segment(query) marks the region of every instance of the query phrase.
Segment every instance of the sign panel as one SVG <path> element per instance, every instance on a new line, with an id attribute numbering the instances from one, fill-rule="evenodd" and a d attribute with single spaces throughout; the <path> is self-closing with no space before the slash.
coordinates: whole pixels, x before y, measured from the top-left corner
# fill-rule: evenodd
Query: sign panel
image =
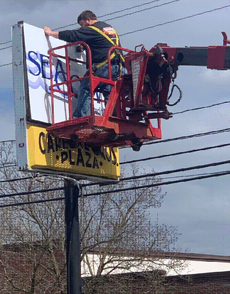
<path id="1" fill-rule="evenodd" d="M 21 22 L 12 27 L 14 92 L 15 104 L 16 142 L 18 168 L 21 170 L 52 172 L 71 175 L 77 177 L 92 179 L 93 178 L 114 180 L 118 180 L 120 173 L 118 148 L 107 148 L 101 147 L 101 150 L 94 150 L 84 145 L 79 145 L 72 141 L 51 137 L 46 131 L 46 127 L 50 125 L 52 115 L 51 111 L 50 78 L 51 79 L 48 49 L 64 45 L 66 43 L 57 39 L 45 36 L 43 29 L 35 27 L 25 23 Z M 55 92 L 54 103 L 54 111 L 55 123 L 64 121 L 69 119 L 69 113 L 67 95 L 61 93 Z M 54 58 L 53 63 L 53 83 L 58 83 L 66 80 L 66 67 L 65 60 L 61 58 Z M 71 74 L 74 78 L 83 76 L 86 70 L 85 66 L 80 63 L 74 62 L 71 66 Z M 74 47 L 70 47 L 69 55 L 73 58 L 84 60 L 84 53 L 78 53 Z M 98 113 L 102 112 L 104 107 L 95 100 L 95 107 Z M 74 91 L 77 91 L 79 84 L 73 85 Z M 76 97 L 72 102 L 73 110 L 76 103 Z M 64 55 L 63 49 L 59 50 L 58 54 Z"/>

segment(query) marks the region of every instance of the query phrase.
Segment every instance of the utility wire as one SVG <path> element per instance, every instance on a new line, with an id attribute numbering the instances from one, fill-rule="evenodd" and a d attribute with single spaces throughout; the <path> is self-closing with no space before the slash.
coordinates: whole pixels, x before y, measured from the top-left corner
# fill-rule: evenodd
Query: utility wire
<path id="1" fill-rule="evenodd" d="M 11 41 L 8 41 L 0 43 L 0 46 L 6 44 L 13 42 Z"/>
<path id="2" fill-rule="evenodd" d="M 169 142 L 181 140 L 193 138 L 196 138 L 205 136 L 218 134 L 228 132 L 230 131 L 230 128 L 225 128 L 227 129 L 222 129 L 214 131 L 204 132 L 205 133 L 200 133 L 184 136 L 171 138 L 163 140 L 155 141 L 146 143 L 142 146 L 156 144 L 160 143 L 164 143 Z M 124 148 L 126 148 L 125 146 Z"/>
<path id="3" fill-rule="evenodd" d="M 206 106 L 200 107 L 189 109 L 183 111 L 172 113 L 174 115 L 181 114 L 192 111 L 200 110 L 209 108 L 221 105 L 230 103 L 230 101 L 225 101 L 223 102 L 222 102 Z"/>
<path id="4" fill-rule="evenodd" d="M 203 165 L 198 165 L 185 168 L 182 168 L 165 171 L 159 172 L 155 172 L 142 175 L 134 176 L 123 178 L 120 179 L 120 182 L 125 181 L 135 180 L 148 177 L 153 177 L 170 174 L 175 173 L 183 172 L 193 170 L 200 169 L 217 166 L 226 164 L 230 164 L 230 160 L 226 161 L 218 162 L 215 162 Z M 102 184 L 106 185 L 108 183 L 92 183 L 88 184 L 82 184 L 81 187 L 85 187 L 89 186 Z M 109 184 L 111 184 L 110 182 Z"/>
<path id="5" fill-rule="evenodd" d="M 0 180 L 0 183 L 5 183 L 19 181 L 24 180 L 31 179 L 35 178 L 32 176 L 28 176 L 30 177 L 17 178 L 4 180 Z"/>
<path id="6" fill-rule="evenodd" d="M 151 26 L 136 30 L 121 34 L 119 34 L 120 37 L 123 36 L 146 30 L 161 26 L 168 24 L 169 24 L 180 21 L 191 18 L 202 15 L 216 11 L 221 10 L 225 8 L 226 8 L 230 7 L 230 5 L 226 5 L 224 6 L 210 10 L 209 10 L 202 12 L 191 15 L 185 17 L 179 18 L 174 20 L 161 23 Z"/>
<path id="7" fill-rule="evenodd" d="M 48 192 L 55 191 L 64 190 L 64 187 L 60 187 L 58 188 L 44 189 L 40 190 L 25 192 L 20 192 L 8 194 L 4 194 L 0 195 L 0 199 L 10 197 L 19 196 L 23 196 L 33 194 Z"/>
<path id="8" fill-rule="evenodd" d="M 161 0 L 155 0 L 141 4 L 137 5 L 127 8 L 113 12 L 106 14 L 98 16 L 97 18 L 101 18 L 112 15 L 118 13 L 122 12 L 136 8 L 146 5 L 156 2 L 160 1 Z M 71 23 L 71 24 L 59 27 L 54 29 L 55 30 L 63 29 L 64 28 L 78 24 L 76 21 L 75 23 Z"/>
<path id="9" fill-rule="evenodd" d="M 230 146 L 230 143 L 225 143 L 227 144 L 223 144 L 212 146 L 201 148 L 184 151 L 174 153 L 166 154 L 145 158 L 134 160 L 122 162 L 121 161 L 120 165 L 126 164 L 130 164 L 138 162 L 142 162 L 152 160 L 157 159 L 174 156 L 181 155 L 185 154 L 192 153 L 214 149 L 221 148 L 225 147 Z M 31 176 L 32 177 L 17 178 L 6 180 L 0 180 L 0 183 L 18 181 L 29 179 L 36 179 L 35 177 Z M 89 184 L 86 184 L 86 186 L 92 185 L 96 185 L 99 183 L 93 183 Z M 11 166 L 17 166 L 15 165 L 8 165 Z M 7 165 L 6 167 L 8 167 Z"/>
<path id="10" fill-rule="evenodd" d="M 125 181 L 135 180 L 143 178 L 160 176 L 162 175 L 176 173 L 205 168 L 223 165 L 226 164 L 230 164 L 230 160 L 226 161 L 218 162 L 215 162 L 203 165 L 198 165 L 185 168 L 183 168 L 171 170 L 154 173 L 150 173 L 142 175 L 135 176 L 123 178 L 120 179 L 120 182 Z M 8 194 L 4 194 L 0 195 L 0 199 L 3 198 L 18 196 L 22 196 L 27 195 L 40 193 L 54 191 L 62 190 L 65 188 L 63 187 L 58 187 L 60 188 L 45 189 L 34 191 L 14 193 Z M 79 186 L 84 187 L 99 184 L 101 183 L 93 183 L 89 184 L 83 184 Z M 100 194 L 102 192 L 96 192 Z"/>
<path id="11" fill-rule="evenodd" d="M 227 129 L 222 129 L 214 131 L 212 131 L 201 133 L 194 134 L 185 136 L 177 137 L 161 140 L 154 141 L 145 143 L 142 145 L 145 146 L 154 144 L 165 143 L 175 141 L 188 139 L 192 138 L 196 138 L 205 136 L 218 134 L 230 131 L 230 128 L 225 128 Z M 118 148 L 121 150 L 122 149 L 130 148 L 130 146 L 124 146 L 126 147 L 122 147 Z"/>
<path id="12" fill-rule="evenodd" d="M 122 165 L 123 164 L 135 163 L 135 162 L 151 160 L 152 159 L 157 159 L 171 156 L 175 156 L 177 155 L 202 151 L 212 149 L 226 147 L 230 145 L 229 143 L 225 143 L 227 144 L 224 144 L 213 146 L 196 149 L 190 150 L 174 153 L 161 155 L 153 157 L 149 157 L 147 158 L 129 161 L 119 163 Z M 186 139 L 189 139 L 195 137 L 199 137 L 209 135 L 213 135 L 218 134 L 224 132 L 229 132 L 230 130 L 229 128 L 225 129 L 222 129 L 220 130 L 203 133 L 194 134 L 189 136 L 185 136 L 172 138 L 155 142 L 152 143 L 158 143 L 165 142 L 163 143 L 174 141 Z M 16 166 L 16 164 L 14 164 L 10 165 L 0 166 L 0 168 L 10 167 L 12 166 Z M 89 185 L 96 185 L 99 183 L 92 183 L 90 184 L 86 184 Z M 16 140 L 10 140 L 12 142 Z M 7 141 L 2 141 L 2 142 L 6 142 Z M 124 148 L 119 148 L 122 149 Z M 20 179 L 15 179 L 18 180 Z"/>
<path id="13" fill-rule="evenodd" d="M 104 20 L 105 21 L 109 21 L 115 19 L 121 18 L 123 17 L 132 15 L 138 13 L 148 10 L 155 8 L 156 8 L 170 4 L 174 3 L 172 2 L 177 2 L 181 0 L 173 0 L 171 1 L 166 3 L 160 4 L 150 7 L 140 10 L 125 14 L 124 14 L 120 16 L 118 16 Z"/>
<path id="14" fill-rule="evenodd" d="M 99 16 L 98 18 L 100 18 L 111 15 L 122 12 L 136 8 L 150 4 L 156 2 L 161 1 L 159 0 L 154 0 L 152 1 L 143 3 L 138 5 L 132 6 L 128 8 L 124 8 L 124 9 L 113 12 Z"/>
<path id="15" fill-rule="evenodd" d="M 133 160 L 130 161 L 120 162 L 120 165 L 127 164 L 135 163 L 138 162 L 142 162 L 157 159 L 168 157 L 180 155 L 191 153 L 202 151 L 204 151 L 214 149 L 221 148 L 225 147 L 230 146 L 230 143 L 225 143 L 227 144 L 224 144 L 212 146 L 201 148 L 189 150 L 185 151 L 177 152 L 169 154 L 165 154 L 157 156 L 145 158 Z"/>
<path id="16" fill-rule="evenodd" d="M 6 164 L 8 165 L 0 166 L 0 170 L 1 169 L 8 167 L 14 167 L 18 165 L 16 164 Z"/>
<path id="17" fill-rule="evenodd" d="M 0 65 L 0 68 L 6 66 L 14 64 L 12 62 L 10 63 Z"/>
<path id="18" fill-rule="evenodd" d="M 0 208 L 10 207 L 19 206 L 31 204 L 34 204 L 43 203 L 57 201 L 63 200 L 66 198 L 62 197 L 57 198 L 50 199 L 38 200 L 34 201 L 22 202 L 10 204 L 0 205 Z"/>
<path id="19" fill-rule="evenodd" d="M 191 181 L 195 180 L 199 180 L 207 178 L 216 177 L 227 175 L 229 175 L 230 173 L 229 169 L 228 171 L 220 172 L 210 175 L 199 176 L 191 178 L 166 182 L 157 183 L 153 184 L 145 185 L 138 187 L 132 187 L 120 189 L 116 189 L 114 190 L 97 192 L 89 194 L 84 194 L 80 197 L 86 197 L 100 195 L 111 193 L 118 193 L 127 191 L 140 189 L 149 188 L 153 187 L 166 185 L 179 183 Z"/>
<path id="20" fill-rule="evenodd" d="M 219 133 L 229 132 L 230 130 L 230 128 L 224 128 L 226 129 L 221 129 L 213 131 L 206 132 L 193 134 L 192 135 L 177 137 L 166 139 L 164 140 L 154 141 L 153 144 L 169 142 L 174 141 L 188 139 L 195 137 L 200 137 L 210 135 L 221 134 Z M 150 143 L 151 142 L 143 144 L 145 145 L 152 144 Z M 15 140 L 10 140 L 11 142 L 15 142 Z M 126 148 L 124 147 L 122 148 L 118 148 L 121 149 Z M 7 141 L 2 141 L 2 142 L 6 142 Z M 1 143 L 1 140 L 0 142 Z"/>
<path id="21" fill-rule="evenodd" d="M 144 28 L 136 30 L 121 34 L 119 34 L 120 37 L 138 32 L 153 28 L 161 26 L 172 23 L 183 20 L 198 16 L 209 13 L 226 8 L 230 7 L 230 5 L 226 5 L 224 6 L 210 10 L 209 10 L 199 13 L 184 17 L 158 24 Z M 68 25 L 56 28 L 53 30 L 56 30 L 70 26 L 74 25 L 77 23 L 73 23 Z M 0 68 L 3 67 L 13 64 L 11 63 L 7 63 L 9 64 L 4 64 L 0 65 Z M 172 3 L 173 2 L 178 1 L 180 0 L 176 0 L 174 1 L 168 2 L 168 4 Z M 8 41 L 6 42 L 0 44 L 5 44 L 10 42 L 12 41 Z M 121 17 L 123 16 L 118 16 Z M 7 48 L 2 48 L 5 49 Z M 136 11 L 135 13 L 137 13 Z M 124 16 L 126 16 L 125 14 Z M 117 16 L 116 18 L 118 18 Z M 113 19 L 115 19 L 114 17 Z M 12 47 L 11 45 L 10 47 Z"/>
<path id="22" fill-rule="evenodd" d="M 0 50 L 4 50 L 10 48 L 12 48 L 12 44 L 11 46 L 3 47 L 5 48 L 0 48 Z"/>
<path id="23" fill-rule="evenodd" d="M 224 171 L 222 172 L 214 173 L 212 174 L 199 176 L 190 178 L 172 181 L 165 182 L 152 184 L 138 187 L 134 187 L 122 189 L 117 189 L 113 191 L 107 191 L 90 194 L 86 194 L 81 196 L 82 197 L 94 196 L 109 193 L 114 193 L 126 191 L 131 190 L 135 190 L 139 189 L 148 188 L 159 186 L 174 184 L 178 183 L 187 182 L 191 181 L 204 179 L 208 178 L 217 177 L 228 175 L 230 174 L 230 171 Z M 60 198 L 47 199 L 34 201 L 26 202 L 14 203 L 10 204 L 0 205 L 0 208 L 10 207 L 26 205 L 31 204 L 35 204 L 48 202 L 64 200 L 66 198 L 62 197 L 58 197 Z"/>

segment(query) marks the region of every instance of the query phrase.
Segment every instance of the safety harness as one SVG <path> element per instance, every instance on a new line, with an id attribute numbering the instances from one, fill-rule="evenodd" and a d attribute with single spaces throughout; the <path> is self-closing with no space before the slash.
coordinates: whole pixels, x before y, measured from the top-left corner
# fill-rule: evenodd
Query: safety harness
<path id="1" fill-rule="evenodd" d="M 111 43 L 112 43 L 113 46 L 119 46 L 119 39 L 118 35 L 114 29 L 116 36 L 116 43 L 108 36 L 101 30 L 98 28 L 94 26 L 88 26 L 93 29 L 99 33 L 103 36 Z M 122 65 L 123 62 L 124 64 L 124 58 L 121 53 L 120 51 L 115 49 L 115 52 L 112 53 L 110 57 L 111 61 L 116 55 L 119 55 L 120 59 L 120 68 Z M 96 65 L 96 69 L 100 68 L 102 66 L 108 62 L 108 59 L 105 60 L 100 63 Z"/>

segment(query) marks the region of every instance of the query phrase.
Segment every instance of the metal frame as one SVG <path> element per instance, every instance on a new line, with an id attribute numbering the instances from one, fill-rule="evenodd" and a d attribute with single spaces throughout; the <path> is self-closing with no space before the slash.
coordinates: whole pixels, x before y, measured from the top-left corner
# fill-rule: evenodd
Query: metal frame
<path id="1" fill-rule="evenodd" d="M 56 91 L 61 92 L 68 95 L 69 111 L 69 120 L 55 124 L 53 112 L 53 121 L 52 125 L 47 128 L 47 131 L 56 137 L 65 138 L 63 139 L 75 138 L 80 142 L 86 142 L 91 146 L 109 146 L 116 147 L 130 145 L 141 144 L 144 142 L 161 138 L 161 128 L 160 117 L 165 116 L 156 109 L 150 109 L 155 111 L 154 115 L 149 117 L 146 110 L 137 106 L 131 107 L 131 111 L 127 112 L 127 107 L 129 108 L 131 104 L 135 105 L 139 104 L 142 91 L 147 63 L 149 56 L 149 52 L 143 48 L 140 52 L 134 51 L 118 46 L 113 46 L 108 53 L 108 57 L 109 79 L 104 79 L 93 75 L 91 50 L 87 44 L 83 42 L 77 42 L 54 48 L 49 50 L 50 57 L 51 77 L 51 82 L 52 111 L 54 111 L 53 102 L 53 96 Z M 141 68 L 139 74 L 139 81 L 137 87 L 137 92 L 138 98 L 131 97 L 131 99 L 137 101 L 130 104 L 125 95 L 125 86 L 131 86 L 130 73 L 122 76 L 116 81 L 112 80 L 111 67 L 111 63 L 110 56 L 114 50 L 128 51 L 129 61 L 140 56 L 140 60 Z M 86 78 L 89 79 L 91 92 L 91 115 L 74 119 L 72 117 L 71 99 L 76 93 L 71 92 L 71 84 L 77 81 L 81 81 Z M 88 75 L 81 78 L 70 80 L 70 62 L 83 62 L 79 60 L 74 60 L 68 57 L 68 46 L 82 45 L 86 49 L 87 55 L 87 59 Z M 99 83 L 104 83 L 112 85 L 112 89 L 104 112 L 102 116 L 94 115 L 94 110 L 93 106 L 94 93 Z M 64 58 L 66 63 L 67 71 L 67 81 L 55 85 L 52 80 L 52 57 Z M 158 118 L 158 126 L 153 128 L 150 119 L 153 118 Z M 67 85 L 67 91 L 56 90 L 55 88 L 61 85 Z M 65 48 L 65 57 L 55 53 L 57 50 Z M 116 106 L 117 115 L 113 115 Z M 144 53 L 145 59 L 141 59 Z"/>
<path id="2" fill-rule="evenodd" d="M 26 83 L 26 77 L 24 69 L 25 68 L 23 63 L 24 61 L 23 27 L 23 23 L 20 22 L 12 27 L 12 40 L 13 72 L 13 80 L 15 113 L 15 118 L 16 140 L 17 144 L 16 145 L 17 163 L 19 170 L 26 170 L 28 167 L 27 141 L 26 116 L 26 94 L 27 92 L 25 88 Z"/>

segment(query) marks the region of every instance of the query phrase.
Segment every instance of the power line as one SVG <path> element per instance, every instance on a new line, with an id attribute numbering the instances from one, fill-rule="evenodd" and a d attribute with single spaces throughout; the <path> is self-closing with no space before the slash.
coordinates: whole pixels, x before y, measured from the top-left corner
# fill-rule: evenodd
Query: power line
<path id="1" fill-rule="evenodd" d="M 12 62 L 10 63 L 0 65 L 0 68 L 6 66 L 14 64 Z"/>
<path id="2" fill-rule="evenodd" d="M 129 10 L 143 6 L 156 2 L 161 1 L 159 0 L 152 0 L 154 1 L 147 2 L 137 5 L 127 8 L 124 8 L 124 9 L 113 12 L 103 15 L 102 15 L 97 18 L 100 18 L 111 15 L 125 11 Z"/>
<path id="3" fill-rule="evenodd" d="M 169 24 L 180 21 L 191 18 L 202 15 L 209 13 L 226 8 L 230 7 L 230 5 L 226 5 L 224 6 L 210 10 L 209 10 L 202 12 L 198 13 L 188 16 L 180 18 L 174 20 L 161 23 L 151 26 L 136 30 L 121 34 L 118 35 L 120 36 L 124 36 L 130 34 L 137 33 L 135 32 L 140 32 L 145 30 L 150 29 L 161 26 L 168 24 Z"/>
<path id="4" fill-rule="evenodd" d="M 225 143 L 227 144 L 224 144 L 196 149 L 185 151 L 174 153 L 161 155 L 153 157 L 149 157 L 145 159 L 134 160 L 120 163 L 121 165 L 123 164 L 136 163 L 134 162 L 149 160 L 154 159 L 158 159 L 164 157 L 174 156 L 182 154 L 190 153 L 195 152 L 212 149 L 224 147 L 229 146 L 229 143 Z M 229 132 L 230 130 L 230 128 L 225 128 L 227 129 L 222 129 L 214 131 L 212 131 L 204 133 L 199 133 L 187 136 L 176 137 L 163 140 L 162 140 L 151 142 L 144 144 L 144 146 L 148 144 L 164 143 L 169 142 L 180 140 L 188 139 L 196 137 L 200 137 L 204 136 L 211 135 L 219 134 L 225 132 Z M 14 166 L 17 166 L 13 164 L 11 165 L 6 165 L 0 168 L 2 168 Z M 97 183 L 92 183 L 89 185 L 95 185 L 99 183 Z M 8 140 L 11 142 L 15 142 L 15 140 Z M 7 142 L 5 141 L 0 141 L 0 143 L 3 142 Z M 122 149 L 124 148 L 119 148 Z"/>
<path id="5" fill-rule="evenodd" d="M 214 131 L 204 132 L 205 133 L 200 133 L 184 136 L 171 138 L 163 140 L 155 141 L 146 143 L 142 146 L 156 144 L 160 143 L 164 143 L 169 142 L 181 140 L 193 138 L 196 138 L 205 136 L 218 134 L 230 131 L 230 128 L 225 128 L 227 129 L 222 129 Z"/>
<path id="6" fill-rule="evenodd" d="M 192 153 L 209 150 L 214 149 L 221 148 L 225 147 L 230 146 L 230 143 L 225 143 L 227 144 L 223 144 L 212 146 L 201 148 L 184 151 L 174 153 L 166 154 L 145 158 L 134 160 L 123 162 L 120 163 L 120 165 L 126 164 L 130 164 L 138 162 L 142 162 L 152 160 L 157 159 L 174 156 Z M 31 176 L 30 177 L 18 178 L 11 179 L 7 180 L 0 180 L 0 183 L 18 181 L 29 179 L 35 179 L 35 177 Z M 89 184 L 85 184 L 85 186 L 93 185 L 97 185 L 99 183 L 93 183 Z M 16 166 L 14 165 L 8 165 L 11 166 Z M 8 167 L 7 165 L 6 167 Z"/>
<path id="7" fill-rule="evenodd" d="M 145 143 L 144 145 L 155 144 L 168 142 L 180 140 L 189 139 L 195 137 L 203 137 L 203 136 L 219 134 L 221 133 L 228 132 L 230 131 L 230 128 L 224 128 L 226 129 L 221 129 L 213 131 L 206 132 L 193 134 L 192 135 L 176 137 L 163 140 L 154 141 L 154 142 Z M 15 142 L 15 140 L 10 140 L 11 142 Z M 0 141 L 0 143 L 3 142 L 7 142 L 5 141 Z M 125 147 L 121 148 L 118 149 L 120 149 L 127 148 Z"/>
<path id="8" fill-rule="evenodd" d="M 167 154 L 156 156 L 145 158 L 133 160 L 124 162 L 120 162 L 120 165 L 127 164 L 135 163 L 137 162 L 148 161 L 150 160 L 163 158 L 168 157 L 180 155 L 191 153 L 202 151 L 204 151 L 214 149 L 221 148 L 225 147 L 230 146 L 230 143 L 225 143 L 227 144 L 224 144 L 212 146 L 201 148 L 189 150 L 185 151 L 177 152 L 169 154 Z"/>
<path id="9" fill-rule="evenodd" d="M 208 164 L 192 166 L 186 168 L 182 168 L 171 170 L 154 173 L 150 173 L 148 174 L 135 176 L 129 177 L 124 178 L 119 181 L 121 181 L 134 180 L 147 177 L 152 177 L 164 175 L 175 173 L 183 172 L 192 170 L 196 170 L 206 168 L 223 165 L 228 164 L 230 164 L 230 160 L 226 160 L 228 161 L 216 162 L 210 163 Z"/>
<path id="10" fill-rule="evenodd" d="M 4 180 L 0 180 L 0 183 L 5 183 L 19 181 L 24 180 L 31 179 L 35 178 L 32 176 L 28 176 L 30 177 L 17 178 Z"/>
<path id="11" fill-rule="evenodd" d="M 223 165 L 228 164 L 230 164 L 230 160 L 226 160 L 228 161 L 217 162 L 209 163 L 210 164 L 192 166 L 190 167 L 177 169 L 165 171 L 155 173 L 150 173 L 142 175 L 135 176 L 129 177 L 124 178 L 120 179 L 120 182 L 125 181 L 136 180 L 142 178 L 150 177 L 154 177 L 163 175 L 168 174 L 183 172 L 191 170 L 201 169 L 211 167 Z M 45 189 L 35 191 L 23 192 L 19 192 L 15 193 L 7 194 L 0 195 L 0 199 L 3 198 L 18 196 L 22 196 L 27 195 L 41 193 L 53 191 L 63 190 L 64 188 L 65 187 L 61 187 L 57 188 Z M 82 187 L 84 187 L 98 184 L 100 183 L 92 183 L 90 184 L 85 184 L 79 185 Z"/>
<path id="12" fill-rule="evenodd" d="M 209 175 L 199 176 L 191 178 L 179 180 L 172 181 L 168 182 L 164 182 L 146 185 L 141 186 L 137 187 L 132 187 L 120 189 L 116 189 L 114 190 L 97 192 L 89 194 L 82 195 L 81 197 L 85 197 L 94 196 L 111 193 L 117 193 L 133 190 L 140 189 L 149 188 L 153 187 L 166 185 L 179 183 L 191 181 L 195 180 L 199 180 L 207 178 L 216 177 L 227 175 L 229 175 L 230 173 L 230 171 L 223 171 L 225 172 L 220 172 L 213 174 Z"/>
<path id="13" fill-rule="evenodd" d="M 165 171 L 159 172 L 155 172 L 142 175 L 134 176 L 123 178 L 120 179 L 120 182 L 125 181 L 135 180 L 148 177 L 153 177 L 170 174 L 175 173 L 183 172 L 193 170 L 200 169 L 217 166 L 226 164 L 230 164 L 230 160 L 226 161 L 218 162 L 215 162 L 211 163 L 202 165 L 198 165 L 185 168 L 182 168 Z M 94 185 L 105 184 L 105 185 L 108 183 L 93 183 L 89 184 L 82 184 L 81 187 L 85 187 Z"/>
<path id="14" fill-rule="evenodd" d="M 4 194 L 0 195 L 0 199 L 10 197 L 19 196 L 23 196 L 33 194 L 48 192 L 57 191 L 64 190 L 64 187 L 60 187 L 58 188 L 44 189 L 40 190 L 25 192 L 20 192 L 8 194 Z"/>
<path id="15" fill-rule="evenodd" d="M 10 207 L 19 206 L 31 204 L 34 204 L 43 203 L 57 201 L 63 200 L 66 198 L 62 197 L 57 198 L 49 199 L 39 200 L 24 202 L 22 202 L 10 204 L 0 205 L 0 208 Z"/>
<path id="16" fill-rule="evenodd" d="M 113 12 L 98 16 L 97 18 L 101 18 L 111 15 L 115 14 L 129 10 L 140 7 L 146 5 L 156 2 L 161 1 L 159 0 L 155 0 L 141 4 L 137 5 L 127 8 Z M 76 21 L 75 23 L 71 23 L 71 24 L 59 27 L 54 29 L 55 30 L 63 29 L 64 28 L 78 24 Z"/>
<path id="17" fill-rule="evenodd" d="M 230 174 L 230 171 L 222 171 L 224 172 L 219 172 L 211 174 L 194 177 L 190 178 L 172 181 L 165 182 L 152 184 L 138 187 L 134 187 L 122 189 L 117 189 L 113 191 L 105 191 L 97 193 L 91 194 L 87 194 L 80 196 L 83 197 L 94 196 L 109 193 L 114 193 L 126 191 L 130 190 L 134 190 L 148 188 L 160 186 L 186 182 L 197 180 L 200 180 L 214 177 L 218 177 L 228 175 Z M 46 199 L 27 202 L 14 203 L 10 204 L 0 205 L 0 208 L 19 206 L 25 205 L 42 203 L 49 202 L 64 200 L 66 198 L 62 197 L 58 197 L 60 198 Z"/>
<path id="18" fill-rule="evenodd" d="M 8 167 L 14 167 L 18 165 L 16 164 L 6 164 L 8 165 L 0 166 L 0 170 L 1 169 Z"/>
<path id="19" fill-rule="evenodd" d="M 8 41 L 0 43 L 0 46 L 6 44 L 11 43 L 11 39 L 10 41 Z"/>
<path id="20" fill-rule="evenodd" d="M 12 48 L 12 44 L 11 46 L 3 47 L 5 48 L 0 48 L 0 50 L 4 50 L 10 48 Z"/>
<path id="21" fill-rule="evenodd" d="M 230 103 L 230 101 L 225 101 L 223 102 L 222 102 L 206 106 L 200 107 L 189 109 L 182 111 L 173 113 L 173 115 L 182 114 L 187 112 L 199 110 L 206 109 L 217 106 Z"/>
<path id="22" fill-rule="evenodd" d="M 170 4 L 172 4 L 172 3 L 180 1 L 181 0 L 173 0 L 171 1 L 166 3 L 160 4 L 150 7 L 140 10 L 129 13 L 119 16 L 118 16 L 104 20 L 105 21 L 107 21 L 115 19 L 121 18 L 125 16 L 128 16 L 138 13 L 148 10 L 155 8 L 156 8 Z"/>
<path id="23" fill-rule="evenodd" d="M 126 35 L 131 34 L 145 30 L 172 23 L 190 18 L 213 12 L 219 10 L 230 7 L 230 5 L 225 5 L 227 6 L 224 6 L 210 10 L 195 14 L 177 19 L 158 24 L 144 28 L 136 30 L 122 34 L 119 34 L 120 37 Z M 114 19 L 118 18 L 136 13 L 138 13 L 148 9 L 144 9 L 144 10 L 134 12 L 129 14 L 125 14 L 125 15 L 112 18 L 106 20 L 108 20 Z M 173 1 L 152 7 L 152 8 L 161 6 L 173 3 L 174 2 L 181 1 L 179 0 L 173 0 Z M 53 30 L 56 30 L 70 26 L 74 25 L 77 23 L 73 23 L 68 25 L 56 28 Z M 7 63 L 9 64 L 4 64 L 0 65 L 0 68 L 3 67 L 13 64 L 11 63 Z M 8 41 L 6 42 L 0 43 L 0 45 L 9 43 L 12 41 Z M 9 46 L 1 49 L 0 50 L 8 49 L 9 48 L 13 46 Z M 155 2 L 156 1 L 152 1 L 148 3 Z M 111 13 L 112 14 L 107 14 L 109 15 L 113 14 Z M 145 5 L 144 3 L 143 5 Z M 130 7 L 129 9 L 131 9 Z M 151 9 L 150 7 L 149 9 Z M 126 8 L 125 10 L 127 10 Z"/>

